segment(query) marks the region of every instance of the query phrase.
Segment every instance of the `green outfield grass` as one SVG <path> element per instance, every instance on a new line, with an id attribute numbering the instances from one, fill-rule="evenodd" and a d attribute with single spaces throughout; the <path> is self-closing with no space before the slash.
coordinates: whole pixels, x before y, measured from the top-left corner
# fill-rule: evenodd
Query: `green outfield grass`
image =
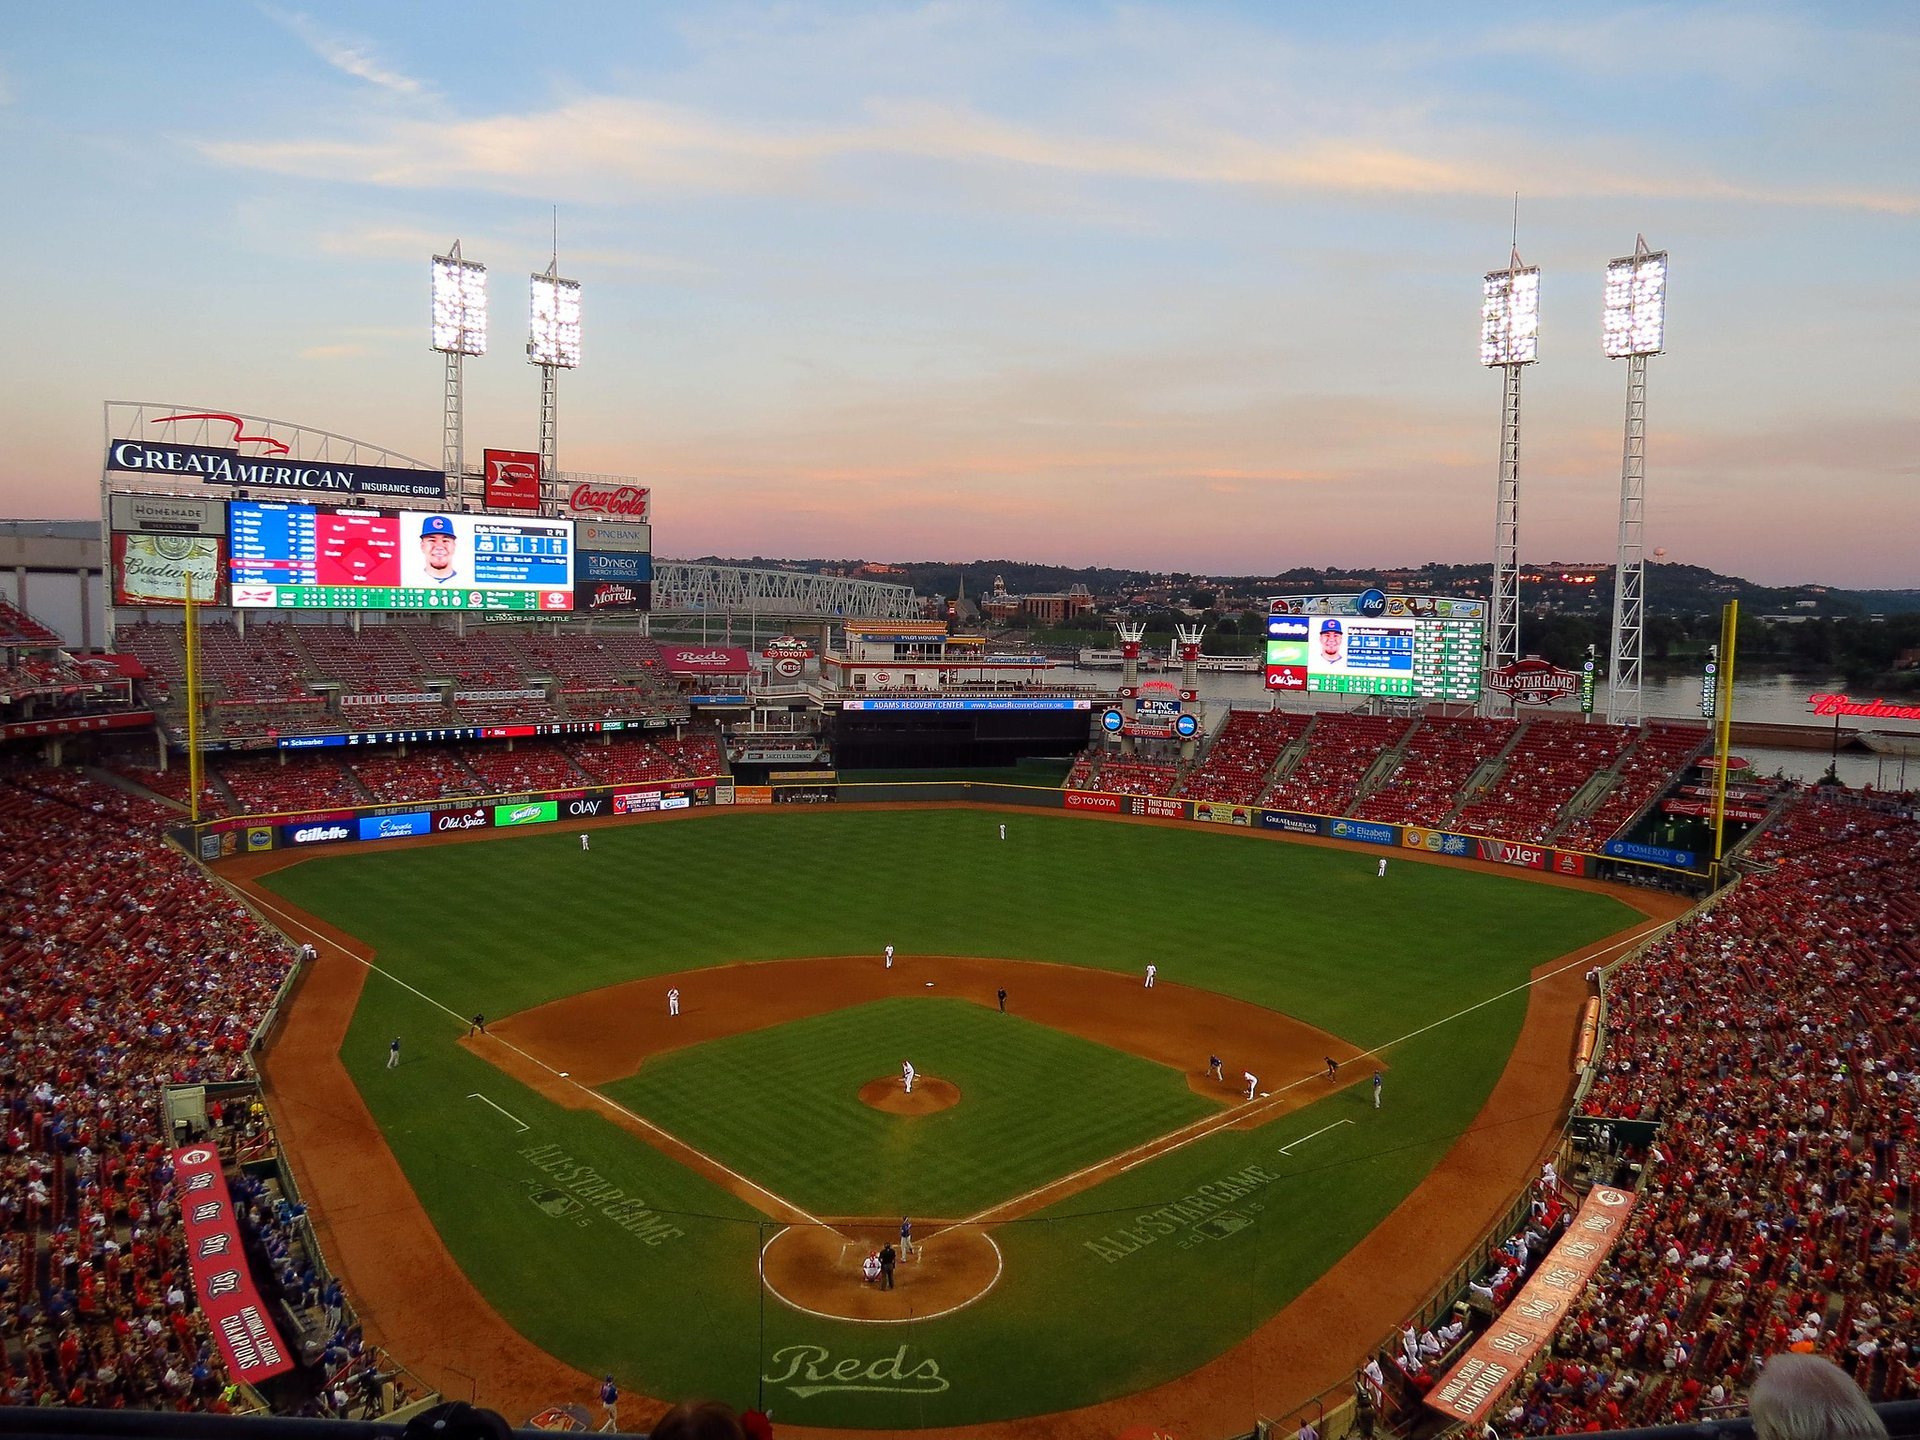
<path id="1" fill-rule="evenodd" d="M 961 1000 L 909 998 L 883 1001 L 676 1051 L 649 1062 L 634 1078 L 601 1088 L 621 1103 L 813 1214 L 842 1216 L 909 1214 L 965 1217 L 1219 1110 L 1189 1089 L 1183 1075 L 1167 1067 Z M 878 1077 L 897 1077 L 904 1056 L 921 1072 L 957 1084 L 964 1102 L 940 1113 L 911 1117 L 886 1114 L 858 1101 L 860 1086 Z"/>
<path id="2" fill-rule="evenodd" d="M 887 1428 L 967 1424 L 1088 1404 L 1178 1376 L 1220 1353 L 1282 1307 L 1391 1211 L 1471 1122 L 1499 1074 L 1526 1007 L 1521 985 L 1534 965 L 1634 923 L 1635 912 L 1606 896 L 1396 858 L 1382 881 L 1373 855 L 1279 842 L 1254 834 L 955 809 L 854 812 L 825 808 L 687 817 L 596 832 L 590 855 L 567 833 L 316 858 L 270 878 L 273 889 L 376 946 L 378 964 L 419 991 L 371 978 L 342 1052 L 369 1106 L 459 1264 L 507 1319 L 556 1356 L 659 1396 L 763 1397 L 791 1422 Z M 1257 1131 L 1222 1131 L 994 1233 L 1008 1262 L 1004 1280 L 980 1303 L 932 1322 L 882 1328 L 821 1320 L 759 1298 L 753 1256 L 773 1230 L 739 1201 L 597 1117 L 553 1108 L 454 1044 L 475 1009 L 497 1016 L 620 981 L 730 961 L 878 951 L 889 941 L 905 952 L 999 955 L 1134 971 L 1153 958 L 1163 976 L 1283 1011 L 1363 1046 L 1389 1043 L 1472 1006 L 1479 1009 L 1392 1047 L 1385 1109 L 1353 1086 Z M 887 1040 L 954 1007 L 914 998 L 867 1008 L 887 1019 L 872 1059 L 838 1055 L 799 1024 L 662 1058 L 626 1085 L 663 1124 L 792 1172 L 869 1143 L 843 1126 L 833 1089 L 898 1066 Z M 957 1133 L 920 1209 L 966 1208 L 967 1187 L 998 1162 L 988 1127 Z M 807 1383 L 807 1368 L 890 1357 L 904 1343 L 906 1372 L 930 1362 L 939 1374 L 861 1391 Z M 1065 1172 L 1089 1122 L 1060 1086 L 1030 1143 Z M 981 1062 L 959 1117 L 1058 1038 L 1041 1033 Z M 756 1045 L 793 1057 L 817 1049 L 804 1083 L 724 1073 Z M 1153 1216 L 1183 1198 L 1234 1195 L 1202 1222 Z M 405 1064 L 384 1070 L 385 1043 L 401 1034 Z M 524 1133 L 470 1095 L 488 1097 L 531 1128 Z M 1331 1124 L 1336 1127 L 1285 1157 L 1280 1147 Z"/>

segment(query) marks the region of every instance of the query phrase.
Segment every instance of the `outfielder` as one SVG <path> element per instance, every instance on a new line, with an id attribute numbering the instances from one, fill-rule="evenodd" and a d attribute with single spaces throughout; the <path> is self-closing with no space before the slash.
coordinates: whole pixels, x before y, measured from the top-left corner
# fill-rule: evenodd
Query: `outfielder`
<path id="1" fill-rule="evenodd" d="M 677 1017 L 680 1013 L 680 992 L 678 988 L 670 988 L 667 995 L 669 1013 L 670 1017 Z"/>
<path id="2" fill-rule="evenodd" d="M 1381 1099 L 1383 1084 L 1383 1077 L 1381 1072 L 1377 1070 L 1372 1074 L 1372 1084 L 1373 1104 L 1374 1108 L 1379 1109 L 1381 1105 Z"/>
<path id="3" fill-rule="evenodd" d="M 910 1061 L 904 1061 L 903 1066 L 903 1077 L 905 1093 L 911 1095 L 917 1072 Z"/>
<path id="4" fill-rule="evenodd" d="M 885 968 L 890 970 L 893 966 L 895 947 L 891 944 L 884 946 Z"/>
<path id="5" fill-rule="evenodd" d="M 397 1036 L 390 1042 L 387 1069 L 397 1068 L 400 1062 L 401 1039 Z"/>
<path id="6" fill-rule="evenodd" d="M 1157 972 L 1157 965 L 1150 963 L 1146 966 L 1145 975 L 1145 988 L 1153 988 L 1155 984 L 1155 979 Z"/>
<path id="7" fill-rule="evenodd" d="M 590 849 L 590 838 L 588 833 L 581 833 L 579 837 L 580 841 L 580 847 L 583 852 L 588 852 Z"/>
<path id="8" fill-rule="evenodd" d="M 1387 860 L 1383 857 L 1378 861 L 1377 878 L 1384 878 L 1387 868 Z"/>

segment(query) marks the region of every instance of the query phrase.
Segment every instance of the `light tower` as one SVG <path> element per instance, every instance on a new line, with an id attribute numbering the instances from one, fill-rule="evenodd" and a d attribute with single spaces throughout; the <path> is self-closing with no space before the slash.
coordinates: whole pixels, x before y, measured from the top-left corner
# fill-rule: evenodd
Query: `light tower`
<path id="1" fill-rule="evenodd" d="M 443 396 L 443 465 L 454 495 L 462 495 L 464 486 L 463 389 L 463 358 L 485 355 L 487 341 L 486 266 L 462 259 L 460 242 L 457 238 L 446 255 L 432 257 L 432 348 L 442 353 L 445 361 Z"/>
<path id="2" fill-rule="evenodd" d="M 577 368 L 580 362 L 580 319 L 581 287 L 578 282 L 557 277 L 557 251 L 546 272 L 531 276 L 528 359 L 541 370 L 539 458 L 543 496 L 550 492 L 557 470 L 557 371 Z"/>
<path id="3" fill-rule="evenodd" d="M 1609 261 L 1606 274 L 1602 346 L 1607 357 L 1628 359 L 1628 373 L 1607 720 L 1616 725 L 1638 725 L 1642 719 L 1642 675 L 1644 606 L 1644 560 L 1645 412 L 1647 359 L 1663 349 L 1665 300 L 1668 265 L 1667 252 L 1649 252 L 1643 235 L 1637 236 L 1633 255 Z"/>
<path id="4" fill-rule="evenodd" d="M 1122 689 L 1130 694 L 1137 693 L 1140 648 L 1145 632 L 1145 623 L 1141 621 L 1116 621 L 1116 630 L 1121 641 L 1122 657 Z M 1121 737 L 1121 754 L 1131 756 L 1134 752 L 1134 738 L 1123 729 Z"/>
<path id="5" fill-rule="evenodd" d="M 1197 693 L 1198 681 L 1198 663 L 1205 628 L 1204 624 L 1176 624 L 1176 632 L 1182 664 L 1181 688 L 1188 693 Z M 1188 764 L 1193 760 L 1197 743 L 1193 736 L 1182 736 L 1180 747 L 1181 761 Z"/>
<path id="6" fill-rule="evenodd" d="M 1496 513 L 1496 536 L 1492 576 L 1490 653 L 1486 669 L 1498 669 L 1520 659 L 1518 602 L 1517 513 L 1521 379 L 1523 367 L 1537 360 L 1539 268 L 1524 266 L 1515 244 L 1507 268 L 1484 275 L 1480 356 L 1482 365 L 1504 371 L 1503 411 Z M 1490 715 L 1501 707 L 1496 692 L 1488 686 L 1483 699 Z"/>

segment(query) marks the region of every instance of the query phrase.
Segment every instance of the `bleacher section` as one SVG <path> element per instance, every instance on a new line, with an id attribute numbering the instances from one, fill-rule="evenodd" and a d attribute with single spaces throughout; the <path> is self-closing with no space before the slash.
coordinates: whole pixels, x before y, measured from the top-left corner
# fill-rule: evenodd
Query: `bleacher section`
<path id="1" fill-rule="evenodd" d="M 63 643 L 57 633 L 9 601 L 0 600 L 0 646 L 40 648 L 58 647 Z"/>
<path id="2" fill-rule="evenodd" d="M 485 793 L 483 782 L 447 747 L 420 747 L 408 755 L 357 755 L 347 762 L 357 778 L 376 802 L 387 803 L 443 799 Z"/>
<path id="3" fill-rule="evenodd" d="M 1519 729 L 1516 721 L 1470 718 L 1431 718 L 1422 721 L 1411 738 L 1398 765 L 1353 811 L 1357 817 L 1380 822 L 1427 824 L 1452 813 L 1472 775 L 1510 742 Z"/>
<path id="4" fill-rule="evenodd" d="M 480 781 L 485 793 L 502 793 L 549 789 L 565 789 L 586 785 L 592 778 L 573 765 L 559 743 L 543 741 L 520 741 L 510 750 L 501 745 L 479 744 L 454 747 L 454 753 Z"/>
<path id="5" fill-rule="evenodd" d="M 348 768 L 334 759 L 308 755 L 282 766 L 278 753 L 258 756 L 222 758 L 211 767 L 212 773 L 233 793 L 240 814 L 262 814 L 346 808 L 370 804 L 372 798 L 356 782 Z"/>
<path id="6" fill-rule="evenodd" d="M 1312 717 L 1294 712 L 1233 710 L 1212 743 L 1203 762 L 1174 793 L 1192 799 L 1247 804 L 1255 802 L 1266 785 L 1272 768 L 1286 748 L 1305 731 Z"/>
<path id="7" fill-rule="evenodd" d="M 1560 822 L 1562 810 L 1590 780 L 1613 765 L 1636 733 L 1619 727 L 1533 719 L 1527 725 L 1507 755 L 1500 773 L 1462 806 L 1445 828 L 1472 834 L 1495 835 L 1518 843 L 1543 842 Z"/>
<path id="8" fill-rule="evenodd" d="M 1596 852 L 1672 784 L 1690 760 L 1708 745 L 1705 727 L 1667 726 L 1654 722 L 1642 732 L 1622 762 L 1617 779 L 1596 807 L 1572 820 L 1556 841 L 1567 848 Z"/>
<path id="9" fill-rule="evenodd" d="M 1322 711 L 1307 734 L 1308 748 L 1297 764 L 1270 790 L 1265 802 L 1271 807 L 1341 817 L 1352 805 L 1361 784 L 1382 753 L 1401 743 L 1412 722 L 1403 718 Z"/>
<path id="10" fill-rule="evenodd" d="M 664 736 L 653 739 L 630 736 L 612 736 L 605 744 L 589 740 L 563 742 L 562 748 L 570 759 L 595 782 L 606 784 L 645 784 L 673 779 L 720 775 L 724 772 L 718 742 L 709 735 L 680 739 Z"/>

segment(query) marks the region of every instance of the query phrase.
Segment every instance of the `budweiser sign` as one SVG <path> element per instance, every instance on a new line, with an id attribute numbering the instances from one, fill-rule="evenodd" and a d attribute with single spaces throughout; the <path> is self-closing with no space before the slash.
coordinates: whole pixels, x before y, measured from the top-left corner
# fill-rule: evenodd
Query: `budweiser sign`
<path id="1" fill-rule="evenodd" d="M 1517 703 L 1546 705 L 1575 693 L 1580 685 L 1580 674 L 1562 669 L 1539 657 L 1529 657 L 1488 672 L 1486 680 L 1487 687 L 1507 695 Z"/>
<path id="2" fill-rule="evenodd" d="M 568 494 L 568 505 L 574 513 L 624 517 L 645 522 L 650 518 L 650 488 L 630 485 L 604 486 L 587 483 L 575 484 Z"/>
<path id="3" fill-rule="evenodd" d="M 1868 701 L 1855 700 L 1844 694 L 1815 693 L 1808 697 L 1808 705 L 1817 716 L 1848 716 L 1876 719 L 1920 720 L 1920 705 L 1899 705 L 1876 699 Z"/>

